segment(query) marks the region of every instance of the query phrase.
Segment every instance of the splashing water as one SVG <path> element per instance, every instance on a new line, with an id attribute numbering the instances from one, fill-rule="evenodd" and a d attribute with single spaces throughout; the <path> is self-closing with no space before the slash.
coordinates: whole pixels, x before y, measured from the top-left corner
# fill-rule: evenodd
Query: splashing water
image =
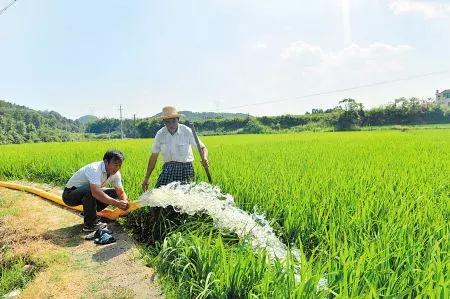
<path id="1" fill-rule="evenodd" d="M 178 182 L 174 182 L 165 186 L 143 193 L 139 198 L 137 203 L 141 206 L 160 207 L 164 208 L 171 206 L 179 213 L 191 215 L 200 214 L 208 214 L 213 220 L 214 224 L 217 228 L 224 229 L 236 234 L 239 238 L 250 241 L 254 249 L 265 249 L 271 259 L 285 259 L 288 253 L 287 248 L 274 233 L 272 228 L 264 216 L 256 213 L 251 214 L 244 211 L 235 206 L 234 200 L 231 195 L 222 193 L 219 187 L 202 182 L 197 184 L 181 184 Z M 300 256 L 299 251 L 295 248 L 291 248 L 290 251 L 293 257 L 300 262 Z M 321 289 L 327 285 L 327 279 L 321 278 L 318 284 L 318 288 Z M 298 282 L 300 279 L 300 267 L 298 263 L 295 276 Z"/>
<path id="2" fill-rule="evenodd" d="M 225 229 L 238 235 L 239 238 L 250 241 L 254 249 L 265 249 L 271 258 L 284 259 L 287 254 L 287 247 L 277 238 L 267 220 L 262 215 L 256 214 L 250 214 L 236 207 L 232 195 L 221 193 L 219 187 L 204 183 L 181 185 L 177 181 L 168 185 L 146 192 L 139 197 L 138 202 L 141 206 L 160 207 L 165 208 L 171 205 L 177 212 L 190 215 L 201 214 L 207 214 L 213 219 L 214 225 L 218 228 Z"/>

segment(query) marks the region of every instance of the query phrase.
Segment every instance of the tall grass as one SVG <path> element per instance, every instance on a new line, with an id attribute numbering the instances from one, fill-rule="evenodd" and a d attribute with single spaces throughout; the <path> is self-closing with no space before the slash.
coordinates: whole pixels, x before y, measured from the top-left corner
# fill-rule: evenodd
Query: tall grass
<path id="1" fill-rule="evenodd" d="M 251 212 L 256 207 L 271 220 L 278 234 L 285 242 L 301 249 L 302 253 L 300 280 L 296 281 L 294 268 L 298 266 L 292 259 L 274 263 L 267 262 L 263 252 L 254 254 L 245 242 L 225 240 L 217 233 L 208 233 L 211 229 L 196 230 L 190 225 L 170 233 L 162 243 L 151 248 L 154 266 L 171 281 L 180 297 L 198 296 L 203 297 L 242 298 L 267 297 L 276 298 L 321 296 L 316 289 L 318 279 L 327 274 L 329 293 L 339 297 L 436 297 L 445 298 L 450 296 L 450 224 L 450 130 L 431 130 L 318 133 L 263 135 L 217 136 L 203 138 L 210 151 L 211 169 L 215 183 L 224 191 L 234 196 L 239 207 Z M 106 149 L 113 147 L 123 150 L 127 157 L 122 170 L 125 187 L 133 199 L 141 193 L 140 186 L 144 173 L 152 140 L 112 141 L 58 144 L 9 145 L 0 147 L 0 176 L 4 179 L 28 179 L 62 186 L 74 171 L 85 164 L 100 159 Z M 197 180 L 207 180 L 200 166 L 195 164 Z M 156 182 L 156 174 L 151 178 Z"/>

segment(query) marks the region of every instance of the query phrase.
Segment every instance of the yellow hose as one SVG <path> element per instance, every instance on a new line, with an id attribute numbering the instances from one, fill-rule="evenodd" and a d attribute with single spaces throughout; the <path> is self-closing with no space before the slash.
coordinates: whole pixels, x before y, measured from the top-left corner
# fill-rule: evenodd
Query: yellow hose
<path id="1" fill-rule="evenodd" d="M 20 184 L 0 181 L 0 187 L 4 187 L 7 188 L 31 193 L 39 196 L 39 197 L 47 199 L 67 208 L 79 211 L 83 211 L 83 207 L 81 205 L 77 206 L 69 206 L 65 204 L 60 196 L 56 195 L 34 187 L 21 185 Z M 100 212 L 97 212 L 97 215 L 111 220 L 115 220 L 120 217 L 124 216 L 128 214 L 132 211 L 140 207 L 139 204 L 131 202 L 129 206 L 128 210 L 124 211 L 120 209 L 116 208 L 114 210 L 110 210 L 106 209 Z"/>

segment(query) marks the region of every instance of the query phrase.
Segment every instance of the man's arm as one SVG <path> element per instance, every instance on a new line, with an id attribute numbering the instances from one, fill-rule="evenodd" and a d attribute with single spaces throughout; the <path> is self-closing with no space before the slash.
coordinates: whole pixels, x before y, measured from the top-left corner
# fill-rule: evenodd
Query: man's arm
<path id="1" fill-rule="evenodd" d="M 150 157 L 148 162 L 146 174 L 143 182 L 142 186 L 145 191 L 148 189 L 149 181 L 151 174 L 155 167 L 159 154 L 160 153 L 152 153 Z"/>
<path id="2" fill-rule="evenodd" d="M 200 147 L 201 153 L 199 153 L 201 156 L 201 162 L 203 166 L 207 168 L 209 165 L 208 155 L 208 151 L 206 147 L 201 140 L 197 137 L 197 139 L 199 144 L 198 146 L 194 135 L 194 130 L 193 132 L 191 128 L 189 128 L 189 141 L 192 146 L 197 148 Z"/>
<path id="3" fill-rule="evenodd" d="M 114 177 L 114 188 L 118 197 L 118 199 L 123 201 L 128 202 L 128 198 L 125 192 L 122 184 L 121 173 L 119 172 L 118 171 Z"/>
<path id="4" fill-rule="evenodd" d="M 115 187 L 115 190 L 118 196 L 119 200 L 121 200 L 127 202 L 128 202 L 128 197 L 123 188 L 121 187 Z"/>
<path id="5" fill-rule="evenodd" d="M 202 163 L 204 167 L 208 167 L 209 165 L 208 155 L 208 151 L 206 147 L 207 146 L 203 146 L 202 148 L 201 146 L 202 154 L 203 158 Z"/>
<path id="6" fill-rule="evenodd" d="M 92 196 L 101 202 L 105 203 L 106 204 L 115 206 L 123 210 L 127 210 L 128 206 L 128 202 L 117 200 L 107 195 L 98 185 L 94 184 L 90 184 L 90 188 L 91 190 Z"/>

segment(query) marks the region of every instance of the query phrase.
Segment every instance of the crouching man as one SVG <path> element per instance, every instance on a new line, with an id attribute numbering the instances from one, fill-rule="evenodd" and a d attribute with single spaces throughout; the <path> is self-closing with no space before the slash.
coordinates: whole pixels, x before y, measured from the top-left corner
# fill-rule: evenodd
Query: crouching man
<path id="1" fill-rule="evenodd" d="M 105 209 L 108 205 L 112 205 L 123 210 L 127 210 L 129 205 L 127 196 L 123 188 L 120 171 L 124 157 L 122 152 L 115 150 L 109 150 L 104 154 L 103 161 L 93 162 L 81 168 L 76 172 L 72 176 L 67 183 L 62 196 L 64 203 L 71 206 L 83 205 L 84 222 L 83 231 L 87 232 L 91 232 L 104 227 L 104 223 L 99 222 L 95 212 Z M 105 188 L 112 183 L 115 188 Z"/>

